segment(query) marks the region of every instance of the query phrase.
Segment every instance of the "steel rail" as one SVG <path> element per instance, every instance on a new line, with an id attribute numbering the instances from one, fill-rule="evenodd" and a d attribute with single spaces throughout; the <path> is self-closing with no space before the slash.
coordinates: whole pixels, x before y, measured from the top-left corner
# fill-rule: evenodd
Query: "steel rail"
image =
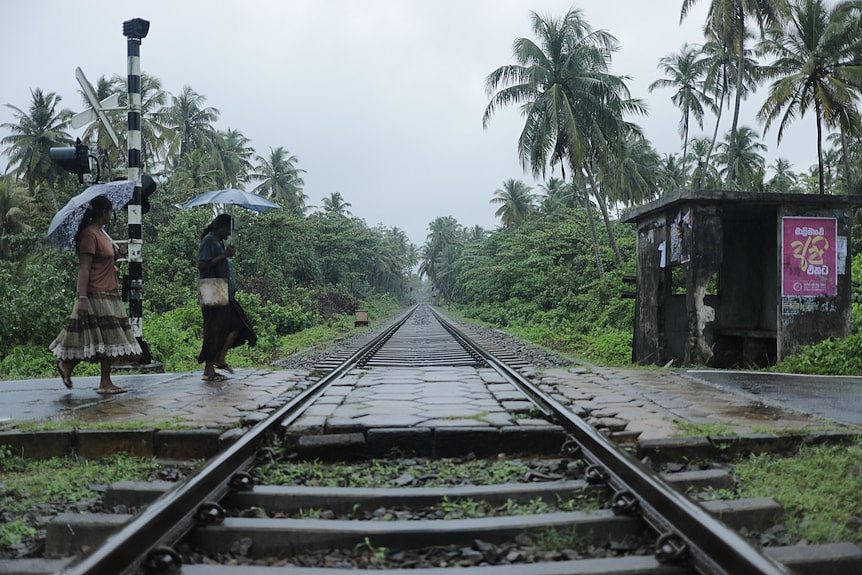
<path id="1" fill-rule="evenodd" d="M 634 508 L 638 509 L 646 521 L 655 528 L 660 535 L 656 552 L 663 552 L 660 546 L 670 545 L 688 555 L 695 568 L 702 573 L 728 575 L 754 574 L 765 575 L 777 575 L 790 573 L 785 566 L 764 554 L 726 525 L 622 450 L 590 425 L 540 389 L 515 370 L 498 360 L 480 344 L 464 333 L 432 307 L 431 312 L 453 336 L 474 349 L 495 369 L 508 379 L 544 411 L 549 412 L 580 445 L 586 459 L 607 474 L 607 481 L 617 492 L 637 499 Z M 674 537 L 685 544 L 684 548 L 673 546 Z"/>
<path id="2" fill-rule="evenodd" d="M 219 500 L 230 489 L 229 482 L 237 472 L 246 469 L 253 463 L 258 441 L 278 425 L 287 425 L 299 417 L 325 390 L 327 386 L 352 368 L 371 351 L 376 349 L 406 322 L 416 309 L 415 305 L 380 334 L 364 345 L 341 364 L 268 417 L 257 424 L 223 452 L 213 458 L 198 471 L 161 496 L 104 543 L 76 564 L 61 571 L 61 575 L 96 575 L 136 573 L 153 550 L 169 541 L 177 541 L 194 527 L 196 511 L 205 503 Z"/>

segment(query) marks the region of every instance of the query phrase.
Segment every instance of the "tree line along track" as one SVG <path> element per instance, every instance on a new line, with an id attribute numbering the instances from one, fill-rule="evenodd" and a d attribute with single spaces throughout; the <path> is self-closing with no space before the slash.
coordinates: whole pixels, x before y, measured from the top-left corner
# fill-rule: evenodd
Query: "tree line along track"
<path id="1" fill-rule="evenodd" d="M 421 306 L 409 312 L 264 421 L 256 425 L 236 443 L 206 463 L 199 472 L 172 489 L 162 486 L 118 486 L 105 496 L 118 503 L 132 496 L 144 510 L 133 518 L 126 518 L 118 533 L 76 564 L 67 567 L 64 573 L 133 573 L 145 567 L 148 572 L 171 572 L 184 562 L 177 548 L 185 549 L 184 573 L 241 572 L 241 566 L 188 565 L 206 556 L 233 555 L 247 562 L 272 560 L 273 565 L 301 552 L 324 552 L 335 547 L 362 549 L 378 559 L 382 549 L 397 555 L 400 550 L 440 545 L 471 549 L 485 560 L 509 548 L 515 562 L 483 573 L 518 573 L 518 553 L 504 542 L 521 536 L 568 530 L 594 548 L 631 540 L 633 554 L 614 558 L 591 557 L 531 566 L 529 573 L 633 572 L 680 573 L 693 569 L 709 573 L 786 573 L 786 566 L 755 548 L 701 505 L 686 498 L 676 487 L 689 479 L 663 478 L 643 466 L 487 350 L 429 307 Z M 532 481 L 521 485 L 451 486 L 383 488 L 337 488 L 257 485 L 249 473 L 266 441 L 287 431 L 339 379 L 354 371 L 492 366 L 570 436 L 563 453 L 552 456 L 549 464 L 531 463 Z M 537 500 L 557 502 L 597 491 L 608 505 L 587 512 L 567 509 L 528 515 L 500 515 L 490 519 L 363 521 L 348 516 L 370 509 L 426 506 L 481 500 L 500 506 Z M 343 516 L 330 519 L 283 518 L 302 509 L 323 509 Z M 710 505 L 727 520 L 738 522 L 733 506 Z M 260 516 L 248 516 L 247 509 L 261 509 Z M 456 433 L 441 435 L 458 442 Z"/>

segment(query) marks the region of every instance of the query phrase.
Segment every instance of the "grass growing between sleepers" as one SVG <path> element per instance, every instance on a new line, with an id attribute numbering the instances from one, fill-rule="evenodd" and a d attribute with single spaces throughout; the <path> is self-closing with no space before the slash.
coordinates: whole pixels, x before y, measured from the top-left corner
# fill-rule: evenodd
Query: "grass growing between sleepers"
<path id="1" fill-rule="evenodd" d="M 77 503 L 97 497 L 99 493 L 94 487 L 124 480 L 145 480 L 160 467 L 154 460 L 137 458 L 121 454 L 97 461 L 71 457 L 53 458 L 45 460 L 31 460 L 14 455 L 8 447 L 0 445 L 0 538 L 0 555 L 10 547 L 18 544 L 24 539 L 34 537 L 40 526 L 36 521 L 36 516 L 45 516 L 64 511 Z"/>

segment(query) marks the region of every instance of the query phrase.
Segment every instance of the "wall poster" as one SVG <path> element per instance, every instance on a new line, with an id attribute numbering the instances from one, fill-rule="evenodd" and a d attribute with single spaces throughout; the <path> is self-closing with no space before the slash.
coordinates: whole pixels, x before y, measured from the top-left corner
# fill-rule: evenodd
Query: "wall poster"
<path id="1" fill-rule="evenodd" d="M 782 218 L 782 295 L 804 297 L 837 296 L 837 219 L 826 217 L 789 217 Z"/>

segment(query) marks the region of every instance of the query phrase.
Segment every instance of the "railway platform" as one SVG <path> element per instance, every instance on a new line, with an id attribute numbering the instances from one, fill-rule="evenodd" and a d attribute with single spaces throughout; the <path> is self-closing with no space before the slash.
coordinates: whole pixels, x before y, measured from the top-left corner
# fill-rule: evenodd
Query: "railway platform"
<path id="1" fill-rule="evenodd" d="M 732 386 L 733 378 L 676 370 L 623 369 L 577 366 L 534 371 L 531 377 L 558 400 L 586 416 L 591 423 L 609 433 L 636 439 L 658 439 L 682 435 L 686 424 L 712 426 L 730 433 L 763 433 L 827 428 L 840 424 L 859 423 L 846 400 L 842 419 L 831 419 L 811 402 L 807 414 L 803 405 L 759 396 Z M 0 426 L 8 429 L 20 424 L 84 425 L 129 425 L 227 429 L 259 420 L 312 378 L 310 371 L 238 369 L 226 382 L 202 382 L 199 373 L 115 374 L 116 383 L 130 392 L 114 396 L 96 395 L 97 377 L 76 377 L 74 390 L 65 390 L 59 378 L 0 381 Z M 336 433 L 383 427 L 431 428 L 532 426 L 545 424 L 513 388 L 491 370 L 469 366 L 379 372 L 372 368 L 346 377 L 327 390 L 323 398 L 296 422 L 313 433 Z M 743 372 L 734 372 L 737 381 Z"/>

